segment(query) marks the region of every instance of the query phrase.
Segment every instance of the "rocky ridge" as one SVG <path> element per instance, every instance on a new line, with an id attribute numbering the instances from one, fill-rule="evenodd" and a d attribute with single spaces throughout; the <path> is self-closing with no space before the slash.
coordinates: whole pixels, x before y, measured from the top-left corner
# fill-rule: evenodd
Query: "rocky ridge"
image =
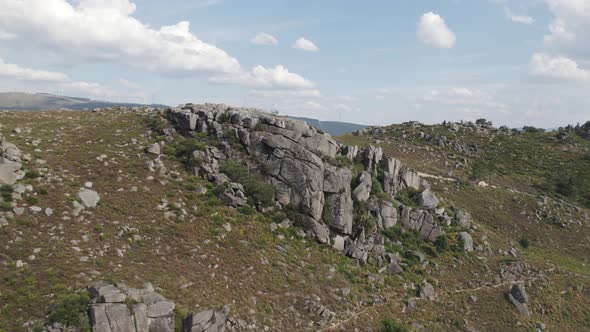
<path id="1" fill-rule="evenodd" d="M 211 104 L 199 105 L 188 104 L 166 111 L 166 116 L 173 125 L 173 130 L 190 137 L 204 135 L 215 140 L 217 146 L 211 145 L 192 153 L 194 174 L 208 179 L 213 182 L 226 185 L 225 193 L 232 205 L 245 205 L 244 189 L 237 183 L 232 183 L 226 175 L 220 172 L 220 164 L 231 159 L 246 161 L 251 171 L 261 173 L 276 190 L 275 205 L 269 208 L 282 209 L 295 209 L 304 215 L 306 233 L 322 243 L 329 244 L 363 264 L 367 261 L 369 254 L 375 254 L 383 264 L 397 264 L 397 260 L 384 250 L 385 239 L 379 232 L 399 224 L 405 231 L 414 231 L 421 240 L 433 242 L 444 233 L 440 223 L 450 224 L 453 218 L 443 209 L 437 209 L 440 200 L 428 189 L 428 183 L 420 178 L 419 174 L 392 157 L 384 155 L 382 148 L 374 146 L 363 148 L 341 145 L 328 135 L 319 132 L 302 121 L 272 115 L 261 110 L 234 108 L 225 105 Z M 418 200 L 418 206 L 405 205 L 395 200 L 395 196 L 403 190 L 423 191 Z M 173 140 L 174 132 L 169 129 L 164 132 Z"/>

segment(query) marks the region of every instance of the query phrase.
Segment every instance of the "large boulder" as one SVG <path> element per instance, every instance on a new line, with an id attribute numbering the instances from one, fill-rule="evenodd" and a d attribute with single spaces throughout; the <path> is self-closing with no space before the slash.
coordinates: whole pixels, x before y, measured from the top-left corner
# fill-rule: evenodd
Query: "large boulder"
<path id="1" fill-rule="evenodd" d="M 208 310 L 197 313 L 189 313 L 183 320 L 183 332 L 224 332 L 228 321 L 226 314 L 228 314 L 218 310 Z"/>
<path id="2" fill-rule="evenodd" d="M 372 187 L 372 178 L 370 172 L 365 171 L 360 174 L 358 181 L 359 183 L 353 192 L 353 196 L 356 201 L 363 202 L 369 199 Z"/>
<path id="3" fill-rule="evenodd" d="M 460 242 L 461 244 L 462 242 L 462 247 L 461 249 L 467 252 L 470 252 L 474 250 L 473 240 L 470 234 L 466 232 L 460 232 L 457 237 Z"/>
<path id="4" fill-rule="evenodd" d="M 429 190 L 424 190 L 420 195 L 418 199 L 418 204 L 422 207 L 429 209 L 432 209 L 437 207 L 439 203 L 439 199 Z"/>
<path id="5" fill-rule="evenodd" d="M 143 289 L 130 288 L 124 285 L 117 286 L 104 282 L 98 282 L 88 287 L 91 297 L 89 311 L 91 327 L 94 332 L 118 332 L 141 331 L 173 332 L 175 327 L 174 313 L 175 303 L 166 299 L 158 293 L 154 293 L 154 288 L 149 283 L 145 285 Z M 134 306 L 129 306 L 127 300 L 132 302 Z"/>
<path id="6" fill-rule="evenodd" d="M 13 185 L 19 180 L 19 176 L 18 172 L 21 168 L 21 165 L 18 163 L 11 162 L 7 163 L 0 163 L 0 185 Z"/>
<path id="7" fill-rule="evenodd" d="M 85 188 L 81 188 L 77 194 L 77 197 L 82 205 L 87 208 L 91 208 L 96 207 L 99 201 L 100 201 L 100 197 L 98 193 L 95 191 Z"/>
<path id="8" fill-rule="evenodd" d="M 352 176 L 351 170 L 346 168 L 338 168 L 330 166 L 326 167 L 324 181 L 325 202 L 324 213 L 329 213 L 328 219 L 332 228 L 343 234 L 351 234 L 353 223 L 353 201 L 352 201 L 350 184 Z"/>
<path id="9" fill-rule="evenodd" d="M 24 177 L 24 173 L 25 172 L 21 171 L 22 166 L 21 162 L 22 152 L 13 144 L 5 140 L 0 137 L 0 185 L 14 185 L 16 182 Z"/>
<path id="10" fill-rule="evenodd" d="M 517 309 L 520 313 L 524 315 L 529 316 L 530 314 L 527 303 L 528 303 L 528 296 L 522 283 L 514 284 L 511 290 L 508 294 L 508 299 Z"/>
<path id="11" fill-rule="evenodd" d="M 460 210 L 456 212 L 456 217 L 457 225 L 462 228 L 469 228 L 471 223 L 471 217 L 469 213 L 462 210 Z"/>

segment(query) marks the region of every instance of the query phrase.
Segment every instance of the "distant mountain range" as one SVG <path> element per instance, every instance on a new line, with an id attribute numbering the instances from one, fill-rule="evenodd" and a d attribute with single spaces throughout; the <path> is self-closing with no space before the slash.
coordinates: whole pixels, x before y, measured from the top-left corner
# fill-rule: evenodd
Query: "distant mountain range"
<path id="1" fill-rule="evenodd" d="M 0 94 L 0 109 L 9 110 L 48 110 L 64 108 L 75 110 L 91 110 L 94 108 L 104 108 L 114 106 L 125 106 L 129 107 L 140 106 L 144 106 L 143 104 L 129 103 L 123 103 L 104 101 L 100 101 L 84 98 L 62 96 L 44 93 L 5 92 Z M 168 107 L 164 105 L 149 105 L 156 107 Z"/>
<path id="2" fill-rule="evenodd" d="M 315 119 L 300 117 L 289 116 L 290 118 L 297 119 L 305 121 L 309 124 L 333 136 L 341 135 L 365 128 L 368 126 L 363 125 L 351 123 L 334 121 L 322 121 Z"/>
<path id="3" fill-rule="evenodd" d="M 65 108 L 75 110 L 91 110 L 95 108 L 103 108 L 115 106 L 123 106 L 127 107 L 142 106 L 147 105 L 132 103 L 122 103 L 106 101 L 99 101 L 86 98 L 72 97 L 41 93 L 5 92 L 0 92 L 0 110 L 25 110 L 29 111 L 42 110 L 49 110 Z M 315 119 L 300 117 L 293 117 L 289 116 L 290 118 L 302 120 L 326 133 L 335 136 L 346 134 L 366 127 L 365 125 L 334 121 L 322 121 Z M 150 105 L 151 106 L 161 108 L 167 108 L 167 105 L 155 104 Z"/>

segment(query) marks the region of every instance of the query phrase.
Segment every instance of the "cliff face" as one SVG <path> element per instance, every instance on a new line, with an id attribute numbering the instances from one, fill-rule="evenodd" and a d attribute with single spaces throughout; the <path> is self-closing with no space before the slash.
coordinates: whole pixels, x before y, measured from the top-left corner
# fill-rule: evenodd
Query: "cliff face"
<path id="1" fill-rule="evenodd" d="M 305 231 L 320 242 L 329 244 L 364 263 L 370 253 L 384 255 L 384 240 L 379 231 L 388 229 L 399 223 L 404 230 L 416 232 L 420 239 L 433 242 L 444 233 L 440 225 L 442 221 L 450 224 L 451 217 L 442 210 L 435 211 L 439 200 L 429 191 L 423 192 L 419 207 L 407 206 L 395 200 L 396 195 L 406 189 L 418 190 L 427 189 L 428 183 L 420 179 L 418 173 L 406 167 L 397 159 L 384 155 L 382 148 L 371 146 L 361 148 L 341 145 L 328 135 L 320 132 L 302 121 L 277 116 L 259 110 L 233 108 L 228 106 L 212 104 L 198 105 L 189 104 L 167 111 L 167 116 L 176 130 L 188 136 L 205 135 L 215 140 L 219 148 L 212 146 L 193 153 L 194 173 L 218 183 L 230 183 L 229 178 L 220 173 L 220 165 L 224 160 L 233 159 L 247 163 L 251 169 L 257 169 L 276 190 L 275 205 L 277 209 L 294 208 L 305 216 Z M 235 183 L 227 187 L 236 187 Z"/>

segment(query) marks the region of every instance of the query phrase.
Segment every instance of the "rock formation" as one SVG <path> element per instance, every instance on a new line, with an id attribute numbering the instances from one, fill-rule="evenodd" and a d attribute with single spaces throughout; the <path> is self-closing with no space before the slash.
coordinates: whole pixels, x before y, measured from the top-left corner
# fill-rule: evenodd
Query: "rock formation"
<path id="1" fill-rule="evenodd" d="M 171 131 L 179 132 L 188 137 L 207 137 L 216 141 L 216 147 L 210 144 L 203 150 L 194 151 L 192 166 L 195 174 L 226 186 L 225 192 L 233 206 L 246 204 L 243 187 L 231 182 L 228 177 L 220 173 L 220 165 L 224 160 L 235 159 L 246 163 L 250 169 L 263 175 L 276 189 L 276 207 L 295 209 L 305 216 L 305 230 L 321 243 L 329 243 L 351 257 L 365 263 L 370 252 L 381 255 L 384 240 L 376 231 L 391 228 L 400 222 L 403 229 L 416 232 L 421 240 L 433 242 L 444 233 L 433 212 L 440 200 L 428 190 L 422 193 L 419 200 L 419 208 L 412 208 L 394 200 L 395 195 L 406 188 L 421 189 L 421 180 L 418 174 L 390 156 L 385 156 L 381 147 L 369 146 L 364 148 L 343 146 L 326 134 L 321 133 L 302 121 L 273 115 L 257 109 L 233 108 L 225 105 L 213 104 L 196 105 L 186 104 L 165 112 L 173 127 Z M 355 175 L 352 167 L 336 166 L 339 158 L 347 159 L 362 167 L 362 171 Z M 360 221 L 368 218 L 374 222 L 374 228 Z M 466 225 L 464 216 L 459 223 Z"/>
<path id="2" fill-rule="evenodd" d="M 91 325 L 94 332 L 120 332 L 143 331 L 153 331 L 170 332 L 174 331 L 174 313 L 175 303 L 154 292 L 154 287 L 150 283 L 145 284 L 143 289 L 128 288 L 124 285 L 115 286 L 104 282 L 98 282 L 88 288 L 91 295 L 91 301 L 89 312 Z"/>
<path id="3" fill-rule="evenodd" d="M 25 173 L 22 169 L 22 161 L 27 158 L 15 145 L 9 142 L 2 137 L 0 137 L 0 185 L 12 185 L 25 176 Z"/>

